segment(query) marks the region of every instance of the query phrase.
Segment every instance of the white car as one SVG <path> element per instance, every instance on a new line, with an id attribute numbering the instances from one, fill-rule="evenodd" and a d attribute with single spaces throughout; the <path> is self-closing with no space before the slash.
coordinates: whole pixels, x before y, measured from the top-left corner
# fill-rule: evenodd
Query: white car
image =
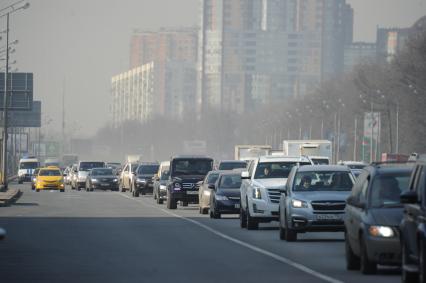
<path id="1" fill-rule="evenodd" d="M 279 220 L 279 202 L 281 194 L 285 187 L 289 173 L 294 166 L 307 165 L 312 165 L 311 159 L 304 157 L 274 156 L 264 156 L 256 159 L 250 165 L 248 171 L 242 172 L 241 199 L 240 222 L 241 228 L 246 228 L 250 230 L 258 229 L 259 223 L 265 223 Z"/>

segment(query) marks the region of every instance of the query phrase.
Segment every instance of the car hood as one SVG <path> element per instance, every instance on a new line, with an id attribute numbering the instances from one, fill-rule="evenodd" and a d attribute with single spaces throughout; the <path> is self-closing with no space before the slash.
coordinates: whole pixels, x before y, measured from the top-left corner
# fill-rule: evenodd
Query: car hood
<path id="1" fill-rule="evenodd" d="M 57 182 L 62 181 L 62 176 L 38 176 L 38 180 L 40 181 L 51 182 Z"/>
<path id="2" fill-rule="evenodd" d="M 374 221 L 372 224 L 387 226 L 398 226 L 400 223 L 403 217 L 403 207 L 398 207 L 396 208 L 378 208 L 370 209 L 370 213 Z"/>
<path id="3" fill-rule="evenodd" d="M 191 176 L 187 175 L 189 176 L 173 177 L 173 178 L 180 182 L 185 183 L 198 183 L 198 182 L 203 180 L 205 176 L 199 176 L 193 175 Z"/>
<path id="4" fill-rule="evenodd" d="M 220 189 L 215 193 L 218 195 L 223 195 L 229 197 L 240 197 L 240 190 L 238 189 Z"/>
<path id="5" fill-rule="evenodd" d="M 254 185 L 259 186 L 265 188 L 284 188 L 285 184 L 286 186 L 287 178 L 270 178 L 268 179 L 254 179 L 253 182 Z"/>
<path id="6" fill-rule="evenodd" d="M 351 192 L 349 191 L 338 192 L 338 191 L 331 192 L 331 191 L 310 191 L 306 192 L 292 192 L 292 197 L 295 198 L 306 201 L 310 202 L 311 201 L 346 201 L 347 197 L 349 196 Z"/>
<path id="7" fill-rule="evenodd" d="M 96 179 L 117 179 L 117 176 L 113 175 L 92 175 L 91 178 Z"/>
<path id="8" fill-rule="evenodd" d="M 155 175 L 152 174 L 139 174 L 138 173 L 137 178 L 141 178 L 150 179 Z"/>

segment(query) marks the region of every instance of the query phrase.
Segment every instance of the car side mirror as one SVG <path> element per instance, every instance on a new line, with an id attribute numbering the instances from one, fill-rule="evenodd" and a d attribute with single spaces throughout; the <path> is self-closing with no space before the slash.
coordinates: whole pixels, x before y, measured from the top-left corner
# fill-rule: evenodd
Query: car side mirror
<path id="1" fill-rule="evenodd" d="M 250 179 L 250 175 L 248 171 L 243 171 L 241 174 L 241 179 Z"/>
<path id="2" fill-rule="evenodd" d="M 4 229 L 0 228 L 0 240 L 3 240 L 6 236 L 6 231 Z"/>
<path id="3" fill-rule="evenodd" d="M 415 191 L 410 190 L 410 191 L 403 192 L 400 196 L 400 199 L 401 203 L 406 204 L 413 204 L 418 203 L 418 199 L 417 194 Z"/>
<path id="4" fill-rule="evenodd" d="M 214 184 L 210 184 L 209 183 L 208 188 L 214 190 L 215 189 L 215 185 Z"/>
<path id="5" fill-rule="evenodd" d="M 349 196 L 346 201 L 347 204 L 361 209 L 365 209 L 366 207 L 365 203 L 360 202 L 355 196 Z"/>

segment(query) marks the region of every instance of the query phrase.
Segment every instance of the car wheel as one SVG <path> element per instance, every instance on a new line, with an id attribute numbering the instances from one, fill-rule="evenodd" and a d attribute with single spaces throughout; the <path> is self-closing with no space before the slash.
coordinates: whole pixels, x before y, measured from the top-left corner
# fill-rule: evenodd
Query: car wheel
<path id="1" fill-rule="evenodd" d="M 158 196 L 156 200 L 157 204 L 162 204 L 163 202 L 163 200 L 159 197 Z"/>
<path id="2" fill-rule="evenodd" d="M 205 214 L 203 215 L 208 214 L 208 208 L 203 208 L 202 210 L 202 214 Z"/>
<path id="3" fill-rule="evenodd" d="M 77 191 L 80 191 L 81 189 L 78 185 L 77 187 Z"/>
<path id="4" fill-rule="evenodd" d="M 252 217 L 251 218 L 250 212 L 251 211 L 247 210 L 246 215 L 247 224 L 246 225 L 248 230 L 257 230 L 259 228 L 259 224 L 257 220 Z"/>
<path id="5" fill-rule="evenodd" d="M 240 227 L 242 228 L 246 228 L 247 226 L 246 214 L 244 209 L 243 209 L 241 205 L 240 206 Z"/>
<path id="6" fill-rule="evenodd" d="M 177 201 L 173 199 L 170 193 L 168 191 L 167 193 L 167 208 L 170 209 L 177 209 Z"/>
<path id="7" fill-rule="evenodd" d="M 402 252 L 402 273 L 401 278 L 402 283 L 408 283 L 420 281 L 421 282 L 423 282 L 419 280 L 419 274 L 412 272 L 407 271 L 404 267 L 405 265 L 410 264 L 409 258 L 406 247 L 403 240 L 401 240 L 402 245 L 401 250 L 402 248 L 401 254 Z M 419 272 L 420 270 L 420 263 L 419 265 Z M 420 257 L 420 252 L 419 255 Z"/>
<path id="8" fill-rule="evenodd" d="M 202 214 L 202 209 L 203 211 L 202 207 L 199 207 L 199 214 Z"/>
<path id="9" fill-rule="evenodd" d="M 188 206 L 188 202 L 184 201 L 182 203 L 181 201 L 181 205 L 184 207 L 187 207 Z"/>
<path id="10" fill-rule="evenodd" d="M 23 184 L 23 181 L 19 180 L 18 183 L 19 184 Z"/>
<path id="11" fill-rule="evenodd" d="M 350 245 L 350 243 L 348 239 L 347 233 L 345 233 L 345 249 L 346 265 L 346 269 L 349 270 L 359 270 L 360 268 L 360 261 L 359 257 L 355 255 Z"/>
<path id="12" fill-rule="evenodd" d="M 119 191 L 121 192 L 125 192 L 126 191 L 124 187 L 123 186 L 122 182 L 120 182 L 119 185 Z"/>
<path id="13" fill-rule="evenodd" d="M 361 240 L 360 245 L 361 250 L 360 263 L 360 268 L 362 273 L 367 275 L 368 274 L 375 274 L 377 270 L 377 264 L 373 262 L 368 259 L 367 248 L 365 242 L 362 238 L 362 234 L 361 236 Z"/>
<path id="14" fill-rule="evenodd" d="M 419 282 L 422 283 L 426 283 L 426 258 L 425 260 L 426 253 L 425 249 L 424 240 L 420 240 L 419 243 Z"/>
<path id="15" fill-rule="evenodd" d="M 40 189 L 36 189 L 36 192 L 40 192 Z"/>
<path id="16" fill-rule="evenodd" d="M 287 214 L 285 214 L 285 233 L 284 237 L 287 242 L 292 242 L 297 241 L 297 232 L 289 227 L 288 228 L 288 223 Z"/>
<path id="17" fill-rule="evenodd" d="M 140 193 L 139 190 L 135 190 L 134 188 L 133 192 L 134 190 L 134 197 L 139 197 Z"/>
<path id="18" fill-rule="evenodd" d="M 157 196 L 154 190 L 153 195 L 154 200 L 157 200 Z"/>
<path id="19" fill-rule="evenodd" d="M 147 192 L 146 188 L 142 188 L 140 191 L 141 195 L 146 195 L 146 190 Z"/>
<path id="20" fill-rule="evenodd" d="M 60 192 L 65 192 L 65 190 L 64 189 L 60 189 Z"/>

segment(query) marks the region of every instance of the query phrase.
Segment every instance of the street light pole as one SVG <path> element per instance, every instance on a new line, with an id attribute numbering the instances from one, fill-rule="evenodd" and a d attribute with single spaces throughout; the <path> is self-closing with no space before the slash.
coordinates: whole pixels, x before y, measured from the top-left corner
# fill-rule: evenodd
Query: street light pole
<path id="1" fill-rule="evenodd" d="M 399 103 L 397 100 L 396 122 L 396 153 L 399 154 Z"/>
<path id="2" fill-rule="evenodd" d="M 4 187 L 6 190 L 8 185 L 7 180 L 7 172 L 8 174 L 7 165 L 7 151 L 8 129 L 8 113 L 7 109 L 8 101 L 8 90 L 7 86 L 8 82 L 9 55 L 9 13 L 7 13 L 6 18 L 7 23 L 6 32 L 6 63 L 4 88 L 3 109 L 3 122 L 4 124 L 3 133 L 2 162 L 2 179 Z"/>

